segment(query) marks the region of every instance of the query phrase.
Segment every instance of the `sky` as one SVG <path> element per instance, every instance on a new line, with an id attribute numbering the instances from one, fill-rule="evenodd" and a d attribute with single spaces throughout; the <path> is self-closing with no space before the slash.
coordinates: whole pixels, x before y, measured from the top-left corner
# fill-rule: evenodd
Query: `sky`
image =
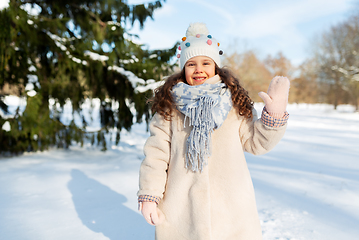
<path id="1" fill-rule="evenodd" d="M 202 22 L 206 24 L 211 35 L 219 41 L 225 54 L 235 50 L 239 52 L 247 50 L 254 50 L 261 59 L 269 54 L 273 56 L 281 51 L 294 65 L 298 65 L 308 57 L 310 52 L 310 43 L 320 34 L 334 25 L 348 18 L 354 9 L 358 9 L 358 0 L 255 0 L 251 1 L 235 0 L 168 0 L 163 3 L 163 7 L 154 13 L 154 20 L 148 19 L 142 31 L 136 25 L 133 29 L 140 37 L 139 42 L 148 44 L 150 49 L 170 48 L 185 35 L 186 30 L 191 22 Z M 129 0 L 129 4 L 143 3 L 143 0 Z"/>

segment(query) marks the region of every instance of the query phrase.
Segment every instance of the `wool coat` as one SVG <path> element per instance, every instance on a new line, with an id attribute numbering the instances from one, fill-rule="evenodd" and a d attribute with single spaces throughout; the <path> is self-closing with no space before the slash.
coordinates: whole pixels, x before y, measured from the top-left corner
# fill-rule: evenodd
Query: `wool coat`
<path id="1" fill-rule="evenodd" d="M 161 197 L 158 207 L 165 214 L 165 221 L 156 227 L 156 240 L 262 240 L 262 233 L 257 211 L 253 186 L 245 158 L 244 151 L 257 155 L 266 153 L 278 143 L 284 134 L 287 124 L 276 128 L 265 126 L 255 113 L 253 119 L 247 119 L 239 115 L 233 107 L 221 127 L 212 132 L 212 154 L 202 172 L 193 172 L 185 168 L 186 140 L 192 128 L 188 124 L 184 125 L 184 115 L 176 110 L 173 114 L 172 120 L 168 121 L 156 113 L 150 123 L 150 136 L 146 142 L 144 148 L 145 159 L 141 163 L 138 195 L 149 195 Z"/>

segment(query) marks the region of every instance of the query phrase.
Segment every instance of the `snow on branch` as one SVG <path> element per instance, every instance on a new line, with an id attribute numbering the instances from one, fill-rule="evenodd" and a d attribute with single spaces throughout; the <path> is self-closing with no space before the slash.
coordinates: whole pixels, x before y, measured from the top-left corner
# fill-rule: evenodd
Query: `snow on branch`
<path id="1" fill-rule="evenodd" d="M 124 69 L 124 68 L 116 66 L 111 66 L 107 68 L 109 69 L 108 70 L 118 71 L 117 72 L 127 77 L 130 82 L 136 93 L 142 93 L 147 91 L 148 90 L 153 90 L 162 84 L 163 84 L 163 81 L 157 82 L 153 79 L 148 79 L 146 82 L 145 80 L 138 77 L 133 73 L 130 71 Z"/>
<path id="2" fill-rule="evenodd" d="M 146 81 L 146 85 L 144 86 L 140 86 L 136 87 L 137 92 L 145 92 L 149 90 L 153 90 L 152 91 L 165 83 L 163 82 L 165 81 L 161 81 L 157 82 L 155 80 L 151 79 L 150 79 Z"/>
<path id="3" fill-rule="evenodd" d="M 87 61 L 83 60 L 82 60 L 71 55 L 66 46 L 62 43 L 65 42 L 73 40 L 75 38 L 66 39 L 68 38 L 62 38 L 48 31 L 45 31 L 48 36 L 53 40 L 57 47 L 59 47 L 62 51 L 66 53 L 66 55 L 75 62 L 79 64 L 87 65 Z M 70 48 L 73 47 L 71 44 Z"/>
<path id="4" fill-rule="evenodd" d="M 116 71 L 127 77 L 135 91 L 140 93 L 144 92 L 148 90 L 153 90 L 163 83 L 161 82 L 157 82 L 152 79 L 146 81 L 143 79 L 138 77 L 133 73 L 121 67 L 115 66 L 111 66 L 107 68 L 110 70 Z M 87 65 L 87 61 L 79 59 L 72 56 L 65 45 L 63 43 L 70 39 L 62 38 L 46 30 L 47 35 L 53 40 L 57 47 L 58 47 L 63 51 L 75 62 L 79 64 Z M 104 62 L 109 60 L 109 57 L 105 55 L 101 55 L 97 53 L 86 50 L 83 54 L 93 60 Z M 139 61 L 137 57 L 133 55 L 131 59 L 125 60 L 120 60 L 121 63 L 133 63 Z"/>
<path id="5" fill-rule="evenodd" d="M 60 38 L 60 37 L 56 35 L 51 33 L 52 32 L 46 31 L 45 31 L 48 36 L 53 40 L 57 47 L 58 47 L 63 51 L 67 51 L 66 45 L 65 47 L 61 42 L 63 42 L 62 38 Z"/>
<path id="6" fill-rule="evenodd" d="M 132 54 L 131 59 L 120 59 L 119 62 L 123 64 L 127 64 L 132 63 L 139 62 L 139 60 L 134 54 L 133 56 Z"/>
<path id="7" fill-rule="evenodd" d="M 117 22 L 111 21 L 109 21 L 105 22 L 109 25 L 114 25 L 120 27 L 121 27 L 121 24 Z"/>
<path id="8" fill-rule="evenodd" d="M 109 58 L 109 57 L 105 55 L 101 55 L 90 51 L 86 50 L 84 54 L 85 56 L 89 56 L 92 60 L 100 61 L 103 62 L 108 60 Z"/>
<path id="9" fill-rule="evenodd" d="M 128 71 L 121 67 L 115 66 L 111 66 L 107 68 L 109 69 L 107 70 L 113 70 L 121 74 L 126 76 L 131 83 L 132 86 L 135 90 L 137 86 L 137 84 L 145 84 L 145 80 L 142 79 L 138 77 L 133 73 L 130 71 Z"/>

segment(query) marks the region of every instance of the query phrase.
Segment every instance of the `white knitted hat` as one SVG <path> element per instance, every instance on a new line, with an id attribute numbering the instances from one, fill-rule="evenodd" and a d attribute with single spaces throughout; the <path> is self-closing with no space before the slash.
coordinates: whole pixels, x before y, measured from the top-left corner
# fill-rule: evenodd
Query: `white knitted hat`
<path id="1" fill-rule="evenodd" d="M 183 37 L 180 46 L 177 48 L 182 52 L 179 54 L 177 54 L 177 58 L 179 58 L 179 65 L 182 70 L 186 62 L 191 58 L 197 56 L 205 56 L 209 57 L 214 60 L 215 63 L 221 68 L 221 63 L 220 56 L 223 52 L 219 50 L 219 44 L 216 39 L 212 38 L 205 24 L 203 23 L 193 23 L 189 25 L 189 26 L 186 32 L 186 37 Z"/>

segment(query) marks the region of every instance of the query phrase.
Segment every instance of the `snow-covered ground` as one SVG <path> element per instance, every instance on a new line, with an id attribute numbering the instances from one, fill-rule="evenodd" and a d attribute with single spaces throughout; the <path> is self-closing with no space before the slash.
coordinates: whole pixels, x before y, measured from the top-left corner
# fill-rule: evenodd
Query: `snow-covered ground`
<path id="1" fill-rule="evenodd" d="M 122 131 L 120 144 L 103 153 L 96 147 L 86 146 L 82 148 L 74 146 L 69 150 L 53 150 L 37 153 L 27 153 L 18 157 L 0 158 L 0 239 L 11 240 L 53 240 L 74 239 L 147 240 L 154 239 L 154 228 L 145 222 L 137 210 L 138 169 L 143 157 L 142 148 L 148 135 L 145 124 L 135 124 L 131 132 Z M 305 105 L 291 105 L 287 108 L 291 114 L 287 131 L 283 139 L 270 153 L 260 156 L 246 155 L 255 188 L 258 208 L 265 240 L 283 239 L 300 240 L 359 240 L 359 114 L 354 112 L 351 106 L 341 106 L 336 112 L 328 105 Z"/>

